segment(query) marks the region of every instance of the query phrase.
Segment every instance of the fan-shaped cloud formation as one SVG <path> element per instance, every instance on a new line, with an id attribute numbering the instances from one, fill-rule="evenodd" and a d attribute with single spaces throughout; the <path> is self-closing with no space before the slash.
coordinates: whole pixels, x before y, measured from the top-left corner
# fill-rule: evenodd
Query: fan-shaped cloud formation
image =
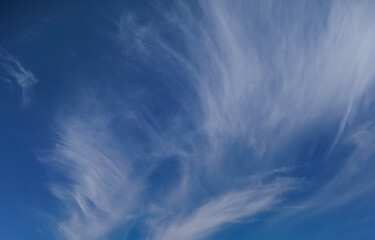
<path id="1" fill-rule="evenodd" d="M 373 130 L 369 106 L 363 103 L 373 101 L 371 91 L 375 77 L 375 26 L 374 3 L 367 1 L 336 1 L 320 3 L 307 1 L 289 2 L 265 1 L 199 1 L 193 3 L 179 2 L 170 10 L 157 5 L 158 14 L 153 19 L 127 12 L 116 25 L 118 29 L 117 42 L 123 46 L 125 57 L 163 77 L 155 78 L 155 85 L 142 85 L 141 90 L 125 84 L 123 90 L 112 88 L 82 94 L 82 100 L 67 113 L 68 117 L 57 117 L 57 142 L 51 163 L 56 165 L 69 180 L 67 184 L 53 185 L 52 190 L 65 205 L 69 217 L 60 223 L 60 229 L 67 239 L 94 239 L 104 236 L 116 227 L 141 221 L 149 239 L 201 239 L 209 236 L 227 224 L 247 219 L 269 210 L 277 212 L 280 206 L 289 206 L 287 194 L 318 178 L 325 180 L 318 190 L 306 187 L 307 196 L 297 204 L 299 211 L 313 208 L 323 209 L 318 202 L 325 200 L 324 209 L 341 206 L 362 195 L 373 191 L 373 165 L 370 160 L 373 155 Z M 355 150 L 337 159 L 335 151 L 349 145 Z M 319 151 L 315 148 L 322 140 L 326 141 Z"/>

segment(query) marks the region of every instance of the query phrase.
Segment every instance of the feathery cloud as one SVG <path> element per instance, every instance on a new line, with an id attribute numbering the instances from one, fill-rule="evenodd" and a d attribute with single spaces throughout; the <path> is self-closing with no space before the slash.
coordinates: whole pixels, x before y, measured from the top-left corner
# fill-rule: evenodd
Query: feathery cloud
<path id="1" fill-rule="evenodd" d="M 133 92 L 119 93 L 114 90 L 103 98 L 118 101 L 119 105 L 97 100 L 94 95 L 84 94 L 82 102 L 73 113 L 58 121 L 58 144 L 55 149 L 55 162 L 71 182 L 53 188 L 54 192 L 66 206 L 69 218 L 59 225 L 67 239 L 94 239 L 104 236 L 119 224 L 127 225 L 132 218 L 142 220 L 148 229 L 148 237 L 155 239 L 200 239 L 208 236 L 229 223 L 252 217 L 286 202 L 283 196 L 302 183 L 292 172 L 282 172 L 278 169 L 296 169 L 306 165 L 310 166 L 310 174 L 318 175 L 327 162 L 337 165 L 330 177 L 307 203 L 323 198 L 330 192 L 343 192 L 344 184 L 354 184 L 349 177 L 352 167 L 340 169 L 342 161 L 354 167 L 361 162 L 364 145 L 372 144 L 372 131 L 356 131 L 349 138 L 356 142 L 357 149 L 340 162 L 332 157 L 336 148 L 342 146 L 342 139 L 348 139 L 348 127 L 364 98 L 369 98 L 365 91 L 372 87 L 375 76 L 375 25 L 372 2 L 363 1 L 350 2 L 334 1 L 318 5 L 314 2 L 302 1 L 293 5 L 274 1 L 198 1 L 196 6 L 182 1 L 168 11 L 160 6 L 158 20 L 148 22 L 134 14 L 125 14 L 117 24 L 119 42 L 124 45 L 126 55 L 144 67 L 167 77 L 157 82 L 165 87 L 168 97 L 162 98 L 153 87 L 143 86 L 143 94 L 132 98 Z M 368 190 L 363 183 L 374 179 L 371 174 L 355 174 L 356 187 L 341 196 L 345 203 Z M 321 156 L 312 159 L 302 146 L 310 151 L 332 125 L 337 131 L 329 131 L 331 140 Z M 279 174 L 288 176 L 288 181 L 280 181 Z"/>
<path id="2" fill-rule="evenodd" d="M 20 62 L 12 56 L 4 49 L 0 47 L 0 67 L 4 69 L 7 75 L 7 76 L 4 80 L 16 83 L 20 87 L 22 94 L 21 100 L 24 105 L 28 104 L 30 100 L 30 91 L 32 87 L 38 82 L 38 79 L 34 76 L 32 72 L 24 68 Z"/>

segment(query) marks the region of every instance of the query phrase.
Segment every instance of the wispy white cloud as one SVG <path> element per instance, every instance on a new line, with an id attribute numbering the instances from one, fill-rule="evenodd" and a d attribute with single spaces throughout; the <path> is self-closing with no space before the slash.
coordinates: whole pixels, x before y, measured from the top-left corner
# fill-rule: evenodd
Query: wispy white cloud
<path id="1" fill-rule="evenodd" d="M 138 193 L 142 190 L 140 184 L 131 178 L 132 167 L 126 155 L 114 138 L 109 127 L 111 116 L 106 116 L 95 108 L 94 98 L 84 104 L 95 109 L 84 112 L 76 112 L 69 117 L 58 119 L 58 140 L 51 159 L 47 162 L 61 171 L 66 179 L 64 183 L 51 185 L 51 190 L 65 205 L 67 212 L 67 219 L 59 223 L 59 229 L 67 239 L 95 239 L 105 234 L 120 223 L 131 219 Z"/>
<path id="2" fill-rule="evenodd" d="M 375 177 L 374 170 L 375 166 L 373 162 L 373 159 L 375 155 L 375 128 L 373 122 L 366 122 L 348 132 L 349 133 L 345 140 L 347 144 L 353 145 L 355 149 L 348 159 L 346 159 L 338 167 L 337 173 L 320 189 L 309 199 L 298 206 L 293 213 L 303 210 L 314 210 L 315 214 L 320 213 L 329 209 L 341 207 L 367 194 L 373 194 L 375 190 L 375 185 L 374 181 Z"/>
<path id="3" fill-rule="evenodd" d="M 162 16 L 166 25 L 162 28 L 160 23 L 150 22 L 145 28 L 139 28 L 135 16 L 119 26 L 133 33 L 131 37 L 136 45 L 132 45 L 129 36 L 122 39 L 136 49 L 138 45 L 141 62 L 145 58 L 163 71 L 168 72 L 165 66 L 179 68 L 198 95 L 197 109 L 193 110 L 192 114 L 208 142 L 203 161 L 208 175 L 217 170 L 216 175 L 223 176 L 227 174 L 228 165 L 239 165 L 246 161 L 254 172 L 264 168 L 271 169 L 277 165 L 308 164 L 302 158 L 292 161 L 279 159 L 277 155 L 288 144 L 294 144 L 295 136 L 320 125 L 323 129 L 333 123 L 337 124 L 337 133 L 327 153 L 328 157 L 343 136 L 347 124 L 352 114 L 363 99 L 363 92 L 372 85 L 375 77 L 375 72 L 372 65 L 375 60 L 374 4 L 367 1 L 349 2 L 335 1 L 320 5 L 313 3 L 302 2 L 292 6 L 271 1 L 255 2 L 238 1 L 233 4 L 226 1 L 200 2 L 199 13 L 193 12 L 191 6 L 185 3 L 180 3 L 174 12 Z M 257 160 L 228 158 L 228 152 L 235 141 L 241 141 L 243 145 L 258 153 L 264 164 Z M 176 47 L 166 28 L 173 29 L 175 38 L 181 39 L 180 45 Z M 361 161 L 355 152 L 350 161 Z M 359 195 L 352 192 L 350 199 Z M 177 75 L 174 71 L 169 71 L 173 75 Z M 159 56 L 153 61 L 152 56 Z"/>
<path id="4" fill-rule="evenodd" d="M 169 33 L 157 23 L 151 22 L 145 27 L 138 25 L 135 16 L 123 21 L 120 29 L 122 33 L 132 32 L 125 37 L 121 36 L 125 43 L 126 48 L 130 51 L 138 48 L 141 61 L 145 59 L 164 71 L 175 74 L 172 70 L 168 71 L 167 67 L 172 66 L 179 68 L 197 92 L 201 116 L 199 124 L 205 132 L 213 149 L 220 149 L 221 142 L 241 136 L 245 137 L 260 150 L 287 137 L 292 133 L 317 121 L 327 121 L 346 115 L 347 110 L 361 95 L 363 91 L 373 79 L 374 71 L 371 65 L 374 56 L 372 16 L 366 2 L 352 3 L 333 2 L 327 6 L 326 12 L 318 12 L 322 9 L 311 3 L 299 3 L 292 10 L 282 4 L 279 10 L 274 10 L 276 3 L 269 1 L 258 3 L 239 1 L 232 5 L 225 1 L 208 1 L 200 4 L 201 16 L 195 16 L 187 4 L 181 3 L 175 12 L 164 16 L 166 26 L 174 30 L 175 38 L 182 40 L 181 46 L 175 47 L 174 42 L 167 38 Z M 321 20 L 312 18 L 308 11 L 314 11 L 321 16 Z M 261 16 L 250 9 L 259 9 L 263 11 Z M 263 36 L 257 32 L 260 28 L 264 29 Z"/>
<path id="5" fill-rule="evenodd" d="M 216 198 L 201 206 L 188 215 L 177 217 L 171 224 L 164 228 L 158 223 L 155 239 L 167 240 L 171 239 L 192 240 L 204 238 L 216 231 L 226 224 L 235 223 L 246 218 L 252 217 L 261 212 L 272 209 L 281 201 L 280 196 L 292 187 L 291 181 L 279 181 L 273 184 L 259 186 L 259 187 L 236 192 L 230 192 Z"/>
<path id="6" fill-rule="evenodd" d="M 27 104 L 30 100 L 30 94 L 31 88 L 39 81 L 30 70 L 25 69 L 21 63 L 4 49 L 0 47 L 0 65 L 5 71 L 7 75 L 4 80 L 16 83 L 21 90 L 22 96 L 22 104 Z"/>
<path id="7" fill-rule="evenodd" d="M 162 86 L 180 86 L 179 90 L 167 87 L 171 99 L 159 104 L 156 111 L 151 99 L 159 99 L 153 88 L 143 87 L 144 94 L 133 98 L 133 92 L 120 93 L 113 91 L 104 98 L 121 102 L 119 106 L 98 101 L 96 96 L 84 93 L 83 103 L 58 121 L 58 143 L 54 151 L 54 162 L 69 178 L 69 182 L 52 188 L 55 194 L 65 203 L 69 217 L 59 225 L 67 239 L 94 239 L 105 235 L 115 227 L 133 218 L 142 219 L 149 229 L 149 237 L 155 239 L 201 239 L 215 232 L 228 223 L 239 221 L 276 207 L 293 186 L 304 183 L 293 178 L 292 171 L 278 171 L 285 168 L 297 169 L 302 165 L 313 165 L 312 174 L 320 174 L 319 168 L 326 162 L 337 165 L 329 179 L 309 202 L 326 197 L 332 192 L 342 192 L 345 183 L 355 187 L 341 196 L 341 202 L 347 202 L 367 191 L 364 183 L 372 177 L 362 168 L 355 178 L 359 185 L 353 185 L 349 172 L 361 162 L 363 149 L 371 149 L 372 139 L 369 131 L 356 131 L 351 136 L 357 148 L 348 159 L 339 162 L 330 156 L 343 139 L 348 139 L 348 126 L 363 99 L 370 97 L 363 93 L 372 86 L 375 75 L 375 40 L 373 3 L 364 1 L 349 2 L 333 1 L 318 5 L 312 2 L 299 2 L 293 5 L 271 1 L 198 1 L 195 6 L 181 2 L 168 11 L 160 6 L 158 20 L 139 19 L 136 14 L 125 14 L 117 24 L 119 31 L 117 40 L 124 45 L 125 53 L 145 67 L 166 76 Z M 316 142 L 311 135 L 316 130 L 325 131 L 333 126 L 337 129 L 323 157 L 311 160 L 298 149 L 301 136 L 313 147 Z M 277 174 L 289 175 L 288 181 L 281 181 Z M 168 103 L 173 101 L 179 111 L 171 110 Z M 346 162 L 350 167 L 340 169 L 341 162 Z M 167 115 L 161 121 L 158 114 Z"/>

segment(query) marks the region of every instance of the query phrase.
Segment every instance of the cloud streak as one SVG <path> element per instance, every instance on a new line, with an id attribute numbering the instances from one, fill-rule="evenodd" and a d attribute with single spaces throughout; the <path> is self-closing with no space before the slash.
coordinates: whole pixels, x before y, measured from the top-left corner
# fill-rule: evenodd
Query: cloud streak
<path id="1" fill-rule="evenodd" d="M 216 198 L 201 206 L 189 215 L 176 220 L 170 225 L 156 234 L 155 239 L 164 239 L 162 240 L 178 239 L 187 240 L 202 239 L 219 229 L 225 224 L 238 222 L 244 218 L 248 218 L 254 216 L 259 213 L 274 208 L 280 201 L 280 195 L 291 188 L 291 182 L 283 180 L 274 184 L 264 185 L 257 188 L 235 192 L 231 192 Z"/>

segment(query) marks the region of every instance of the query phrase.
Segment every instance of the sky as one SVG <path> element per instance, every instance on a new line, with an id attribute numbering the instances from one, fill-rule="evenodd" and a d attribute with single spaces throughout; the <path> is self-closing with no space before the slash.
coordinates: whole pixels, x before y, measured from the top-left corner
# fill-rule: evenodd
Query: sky
<path id="1" fill-rule="evenodd" d="M 0 239 L 9 240 L 176 240 L 300 240 L 366 240 L 375 239 L 375 15 L 375 1 L 219 0 L 163 1 L 159 0 L 89 1 L 9 1 L 0 2 Z"/>

